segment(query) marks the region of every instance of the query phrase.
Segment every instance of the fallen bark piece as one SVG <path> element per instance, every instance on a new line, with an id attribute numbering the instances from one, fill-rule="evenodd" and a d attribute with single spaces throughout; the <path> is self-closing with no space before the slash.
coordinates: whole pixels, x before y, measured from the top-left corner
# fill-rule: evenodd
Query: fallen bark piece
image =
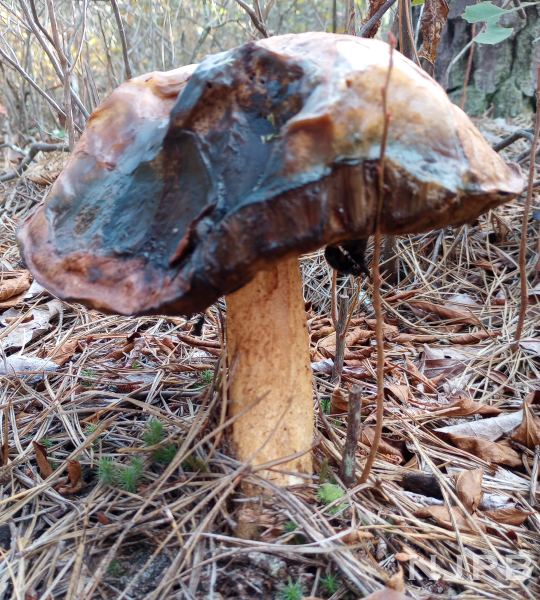
<path id="1" fill-rule="evenodd" d="M 435 475 L 428 473 L 411 471 L 403 474 L 402 480 L 402 484 L 405 490 L 442 500 L 443 496 L 440 485 Z"/>

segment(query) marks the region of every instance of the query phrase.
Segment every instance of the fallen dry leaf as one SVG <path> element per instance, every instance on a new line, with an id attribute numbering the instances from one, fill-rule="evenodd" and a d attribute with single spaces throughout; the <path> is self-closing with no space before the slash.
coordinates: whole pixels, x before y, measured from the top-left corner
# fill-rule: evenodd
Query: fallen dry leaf
<path id="1" fill-rule="evenodd" d="M 448 510 L 445 506 L 435 505 L 429 505 L 431 506 L 422 507 L 414 512 L 414 516 L 425 519 L 434 518 L 438 525 L 446 529 L 454 530 L 454 528 L 450 514 Z M 477 531 L 459 509 L 453 507 L 452 510 L 458 529 L 462 532 L 478 535 Z M 472 517 L 477 523 L 481 531 L 486 532 L 486 526 L 477 520 L 474 514 Z"/>
<path id="2" fill-rule="evenodd" d="M 349 544 L 353 544 L 363 539 L 374 539 L 375 536 L 371 533 L 367 531 L 361 530 L 357 530 L 349 533 L 342 538 L 341 538 L 345 543 Z"/>
<path id="3" fill-rule="evenodd" d="M 68 462 L 68 478 L 72 486 L 76 486 L 79 481 L 80 481 L 82 473 L 82 468 L 80 462 L 76 459 L 69 459 Z"/>
<path id="4" fill-rule="evenodd" d="M 465 436 L 482 438 L 488 440 L 495 441 L 499 439 L 506 433 L 508 433 L 520 425 L 523 418 L 523 411 L 521 410 L 514 413 L 500 415 L 496 417 L 479 420 L 435 429 L 436 433 L 441 435 L 454 434 Z"/>
<path id="5" fill-rule="evenodd" d="M 10 299 L 0 302 L 0 309 L 12 308 L 23 302 L 26 294 L 26 292 L 23 292 L 19 294 L 11 297 Z"/>
<path id="6" fill-rule="evenodd" d="M 446 0 L 426 0 L 423 14 L 421 20 L 421 30 L 423 38 L 423 46 L 419 56 L 425 59 L 434 67 L 437 54 L 437 48 L 440 41 L 441 33 L 446 24 L 449 8 Z"/>
<path id="7" fill-rule="evenodd" d="M 103 525 L 107 525 L 110 523 L 109 519 L 105 513 L 106 512 L 100 511 L 99 511 L 97 515 L 98 522 Z"/>
<path id="8" fill-rule="evenodd" d="M 405 358 L 406 360 L 407 371 L 416 383 L 421 383 L 425 385 L 429 392 L 436 393 L 437 391 L 436 385 L 432 382 L 423 374 L 419 370 L 415 364 L 406 356 Z"/>
<path id="9" fill-rule="evenodd" d="M 478 468 L 471 470 L 466 470 L 459 473 L 454 478 L 457 496 L 469 514 L 473 514 L 476 510 L 482 498 L 483 494 L 481 490 L 483 475 L 483 469 Z"/>
<path id="10" fill-rule="evenodd" d="M 464 334 L 450 338 L 450 342 L 454 344 L 461 344 L 465 345 L 474 344 L 484 340 L 499 337 L 502 333 L 499 331 L 492 332 L 484 331 L 478 331 L 480 332 L 470 333 Z"/>
<path id="11" fill-rule="evenodd" d="M 399 333 L 398 327 L 396 325 L 392 325 L 384 322 L 382 327 L 384 336 L 388 341 L 392 341 Z M 376 319 L 366 319 L 365 321 L 368 326 L 375 331 L 377 322 Z"/>
<path id="12" fill-rule="evenodd" d="M 403 344 L 410 343 L 428 343 L 437 342 L 440 338 L 435 335 L 413 334 L 401 333 L 391 339 L 393 343 Z"/>
<path id="13" fill-rule="evenodd" d="M 487 462 L 508 465 L 516 468 L 522 464 L 520 455 L 506 444 L 500 443 L 477 437 L 473 437 L 450 433 L 444 436 L 457 447 Z"/>
<path id="14" fill-rule="evenodd" d="M 30 288 L 31 282 L 31 276 L 29 271 L 24 271 L 19 278 L 7 279 L 1 282 L 0 283 L 0 301 L 5 301 L 13 297 L 25 292 Z"/>
<path id="15" fill-rule="evenodd" d="M 498 408 L 477 402 L 467 397 L 463 396 L 448 405 L 437 407 L 434 409 L 442 412 L 443 416 L 448 417 L 456 417 L 476 415 L 477 414 L 486 417 L 495 417 L 503 412 Z"/>
<path id="16" fill-rule="evenodd" d="M 406 385 L 388 384 L 384 385 L 384 393 L 388 392 L 390 395 L 404 403 L 408 403 L 411 396 L 410 389 Z"/>
<path id="17" fill-rule="evenodd" d="M 332 393 L 331 398 L 331 409 L 330 407 L 331 414 L 348 413 L 348 395 L 340 387 L 336 385 Z"/>
<path id="18" fill-rule="evenodd" d="M 522 406 L 523 415 L 521 424 L 511 433 L 511 439 L 525 446 L 530 449 L 534 449 L 536 445 L 540 445 L 540 418 L 535 417 L 531 414 L 532 413 L 526 400 Z"/>
<path id="19" fill-rule="evenodd" d="M 500 509 L 485 511 L 481 514 L 499 523 L 515 526 L 521 526 L 529 516 L 535 513 L 531 511 L 523 511 L 516 507 L 509 507 Z"/>
<path id="20" fill-rule="evenodd" d="M 483 259 L 478 260 L 472 263 L 473 265 L 481 268 L 486 271 L 492 272 L 498 275 L 502 275 L 502 272 L 498 267 L 487 260 Z"/>
<path id="21" fill-rule="evenodd" d="M 134 348 L 134 342 L 129 342 L 121 347 L 121 348 L 111 351 L 104 356 L 102 360 L 112 360 L 116 361 L 121 360 L 124 356 L 129 354 Z"/>
<path id="22" fill-rule="evenodd" d="M 385 298 L 384 297 L 384 301 L 388 303 L 392 303 L 406 300 L 424 291 L 424 287 L 420 289 L 412 290 L 405 291 L 389 297 Z"/>
<path id="23" fill-rule="evenodd" d="M 398 593 L 402 594 L 406 593 L 405 592 L 404 572 L 402 566 L 398 564 L 398 572 L 393 574 L 386 583 L 386 587 Z"/>
<path id="24" fill-rule="evenodd" d="M 464 324 L 477 325 L 479 321 L 468 311 L 446 306 L 426 301 L 415 300 L 408 303 L 409 305 L 429 313 L 435 314 L 445 320 L 457 321 Z"/>
<path id="25" fill-rule="evenodd" d="M 346 347 L 351 347 L 361 341 L 371 337 L 374 335 L 372 331 L 364 329 L 360 327 L 356 327 L 348 332 L 345 338 L 345 343 Z M 317 345 L 318 349 L 324 348 L 329 349 L 333 348 L 335 352 L 336 340 L 336 333 L 334 332 L 319 341 Z"/>
<path id="26" fill-rule="evenodd" d="M 395 457 L 399 460 L 400 464 L 404 459 L 402 452 L 397 448 L 392 445 L 386 439 L 381 439 L 378 448 L 378 454 L 389 455 Z M 374 439 L 375 431 L 375 427 L 364 427 L 362 431 L 361 442 L 367 446 L 371 447 L 372 443 Z"/>
<path id="27" fill-rule="evenodd" d="M 327 326 L 321 328 L 317 330 L 313 330 L 311 334 L 311 339 L 313 340 L 317 340 L 328 336 L 335 332 L 335 327 L 331 326 Z"/>
<path id="28" fill-rule="evenodd" d="M 75 353 L 78 347 L 78 340 L 74 339 L 66 342 L 59 348 L 55 348 L 53 352 L 50 356 L 53 362 L 60 366 L 61 366 L 70 361 Z"/>
<path id="29" fill-rule="evenodd" d="M 34 449 L 36 453 L 36 461 L 40 469 L 43 479 L 47 479 L 53 472 L 53 469 L 47 459 L 48 456 L 46 447 L 39 443 L 34 441 L 33 443 Z"/>
<path id="30" fill-rule="evenodd" d="M 373 593 L 368 596 L 363 598 L 363 600 L 410 600 L 410 598 L 402 593 L 391 588 L 385 587 L 386 588 L 377 591 Z"/>

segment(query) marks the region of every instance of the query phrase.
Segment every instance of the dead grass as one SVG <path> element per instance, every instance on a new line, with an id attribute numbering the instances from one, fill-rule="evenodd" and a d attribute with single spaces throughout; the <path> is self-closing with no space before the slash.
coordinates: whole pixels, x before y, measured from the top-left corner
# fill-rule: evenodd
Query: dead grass
<path id="1" fill-rule="evenodd" d="M 0 472 L 0 598 L 138 598 L 286 598 L 282 585 L 299 581 L 307 596 L 356 598 L 379 589 L 397 569 L 399 556 L 409 577 L 407 556 L 417 556 L 417 579 L 406 579 L 406 591 L 414 598 L 539 598 L 540 518 L 531 472 L 538 468 L 538 453 L 513 440 L 512 448 L 523 459 L 523 466 L 510 467 L 490 462 L 430 433 L 434 428 L 482 419 L 478 415 L 447 417 L 443 407 L 463 397 L 510 414 L 521 406 L 527 393 L 539 388 L 539 295 L 531 294 L 523 341 L 517 353 L 510 351 L 519 310 L 518 253 L 523 204 L 521 199 L 482 217 L 478 224 L 398 240 L 399 280 L 395 290 L 382 286 L 385 299 L 408 289 L 420 290 L 412 299 L 384 301 L 387 366 L 384 439 L 397 453 L 379 454 L 368 482 L 351 489 L 331 506 L 324 506 L 316 496 L 323 478 L 336 480 L 347 427 L 343 413 L 327 415 L 318 408 L 331 406 L 332 385 L 324 366 L 324 344 L 314 334 L 311 353 L 320 366 L 314 373 L 314 398 L 317 408 L 316 428 L 323 439 L 314 451 L 316 475 L 305 477 L 305 485 L 279 489 L 231 459 L 225 436 L 215 448 L 219 429 L 221 380 L 219 311 L 211 307 L 199 348 L 176 338 L 194 325 L 183 318 L 148 317 L 136 319 L 105 315 L 65 302 L 36 337 L 6 350 L 6 361 L 12 355 L 56 358 L 67 353 L 66 362 L 47 377 L 10 372 L 0 377 L 0 429 L 9 435 L 9 462 Z M 483 468 L 482 492 L 509 498 L 519 509 L 532 511 L 522 526 L 496 522 L 479 510 L 477 517 L 488 529 L 444 528 L 433 519 L 416 517 L 415 510 L 433 503 L 433 497 L 404 490 L 403 474 L 421 471 L 435 474 L 442 497 L 456 504 L 453 477 L 458 471 Z M 22 179 L 7 184 L 0 199 L 2 279 L 16 277 L 22 267 L 15 242 L 16 227 L 49 189 L 31 180 L 58 170 L 60 154 L 31 167 Z M 315 333 L 330 310 L 331 273 L 320 252 L 302 258 L 306 300 L 311 301 L 310 324 Z M 364 429 L 374 424 L 375 358 L 346 359 L 342 388 L 359 381 L 365 385 Z M 414 300 L 449 306 L 472 315 L 474 325 L 450 322 L 414 307 Z M 352 326 L 372 331 L 371 286 L 363 281 Z M 532 282 L 538 270 L 538 212 L 529 223 L 529 274 Z M 74 493 L 55 489 L 67 473 L 68 459 L 82 464 L 82 479 Z M 504 563 L 518 555 L 531 562 L 530 577 L 508 581 Z M 11 308 L 16 317 L 45 307 L 53 299 L 44 291 Z M 33 441 L 46 445 L 53 472 L 44 484 L 36 460 Z M 486 135 L 505 137 L 504 127 L 524 126 L 484 120 L 479 123 Z M 257 540 L 243 540 L 234 536 L 239 522 L 257 525 Z M 146 437 L 151 420 L 163 423 L 162 434 L 149 449 Z M 356 456 L 358 476 L 370 447 L 365 431 Z M 437 336 L 433 342 L 392 341 L 398 334 Z M 246 480 L 255 488 L 257 500 L 247 504 L 238 484 Z M 479 556 L 494 557 L 493 567 L 471 575 Z M 466 333 L 485 335 L 480 343 L 453 344 Z M 125 471 L 135 465 L 144 472 L 132 486 Z M 504 151 L 507 160 L 526 148 L 523 141 Z M 350 352 L 367 351 L 372 342 L 368 334 Z M 357 531 L 372 532 L 347 545 L 342 539 Z M 13 329 L 13 322 L 0 329 L 0 344 Z M 107 479 L 107 465 L 114 464 L 116 482 Z M 435 579 L 428 578 L 431 556 L 435 556 Z M 347 277 L 337 281 L 343 290 L 352 285 Z M 337 572 L 335 589 L 324 581 Z"/>

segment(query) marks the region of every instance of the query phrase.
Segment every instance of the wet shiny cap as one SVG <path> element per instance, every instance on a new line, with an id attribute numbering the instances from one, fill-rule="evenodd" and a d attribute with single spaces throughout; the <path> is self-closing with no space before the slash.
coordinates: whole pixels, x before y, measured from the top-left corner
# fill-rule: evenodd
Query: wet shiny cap
<path id="1" fill-rule="evenodd" d="M 283 259 L 332 244 L 368 237 L 374 233 L 378 196 L 377 173 L 384 120 L 381 94 L 389 64 L 389 46 L 379 41 L 322 33 L 270 37 L 206 59 L 200 65 L 137 77 L 119 87 L 93 112 L 85 131 L 47 199 L 21 226 L 18 236 L 24 259 L 36 279 L 54 294 L 108 312 L 124 314 L 188 314 L 202 310 L 221 297 L 242 288 L 258 272 Z M 381 231 L 390 234 L 416 233 L 472 221 L 482 213 L 522 193 L 524 184 L 519 170 L 507 164 L 490 148 L 467 116 L 451 103 L 443 89 L 427 74 L 396 51 L 388 93 L 389 122 Z"/>

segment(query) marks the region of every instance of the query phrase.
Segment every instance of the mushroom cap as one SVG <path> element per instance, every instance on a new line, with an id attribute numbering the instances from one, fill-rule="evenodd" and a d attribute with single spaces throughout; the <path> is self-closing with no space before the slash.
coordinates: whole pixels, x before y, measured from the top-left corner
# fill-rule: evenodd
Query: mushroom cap
<path id="1" fill-rule="evenodd" d="M 103 311 L 124 314 L 188 314 L 199 311 L 252 280 L 257 271 L 270 267 L 280 260 L 328 245 L 367 237 L 374 233 L 378 199 L 377 171 L 384 122 L 381 89 L 385 84 L 390 58 L 389 45 L 379 41 L 323 32 L 271 37 L 205 59 L 200 65 L 138 77 L 117 88 L 94 112 L 67 165 L 45 201 L 21 226 L 18 235 L 25 262 L 38 281 L 61 298 L 79 301 Z M 474 220 L 478 215 L 522 193 L 524 182 L 519 170 L 505 163 L 489 146 L 467 116 L 451 102 L 441 86 L 402 54 L 395 52 L 387 98 L 390 117 L 385 157 L 385 177 L 381 232 L 389 234 L 418 233 Z"/>

